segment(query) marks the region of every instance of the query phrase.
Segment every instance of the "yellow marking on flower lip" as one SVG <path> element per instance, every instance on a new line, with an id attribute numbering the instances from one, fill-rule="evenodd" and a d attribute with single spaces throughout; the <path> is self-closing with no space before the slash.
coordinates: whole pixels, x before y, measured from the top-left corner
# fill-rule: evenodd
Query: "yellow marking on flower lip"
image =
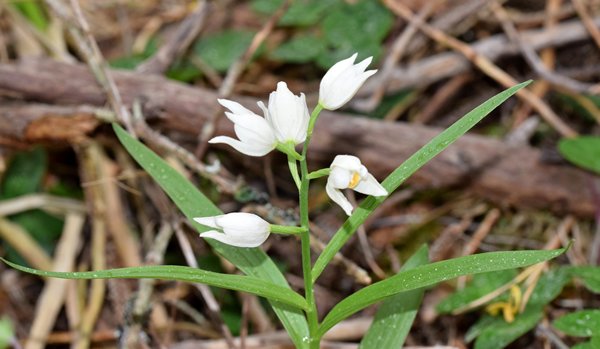
<path id="1" fill-rule="evenodd" d="M 360 181 L 360 176 L 358 172 L 353 172 L 353 173 L 352 177 L 348 186 L 351 190 L 352 189 L 356 187 Z"/>

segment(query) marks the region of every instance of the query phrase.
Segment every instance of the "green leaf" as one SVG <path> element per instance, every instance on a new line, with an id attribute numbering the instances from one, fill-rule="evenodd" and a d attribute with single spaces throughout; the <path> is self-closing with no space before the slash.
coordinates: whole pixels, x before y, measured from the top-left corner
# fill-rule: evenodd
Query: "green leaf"
<path id="1" fill-rule="evenodd" d="M 8 348 L 9 344 L 13 341 L 14 337 L 14 330 L 12 322 L 7 318 L 4 318 L 0 319 L 0 349 Z"/>
<path id="2" fill-rule="evenodd" d="M 516 270 L 505 270 L 475 275 L 471 281 L 462 289 L 455 292 L 442 301 L 436 306 L 436 310 L 440 313 L 450 313 L 455 310 L 463 307 L 485 295 L 490 293 L 513 279 L 516 275 Z"/>
<path id="3" fill-rule="evenodd" d="M 559 143 L 558 149 L 563 156 L 569 161 L 578 166 L 596 173 L 600 175 L 600 137 L 590 136 L 578 136 L 580 137 L 569 139 L 562 139 Z"/>
<path id="4" fill-rule="evenodd" d="M 188 60 L 180 60 L 182 59 L 176 61 L 171 65 L 165 75 L 170 79 L 183 82 L 191 82 L 197 79 L 202 76 L 202 71 Z"/>
<path id="5" fill-rule="evenodd" d="M 0 184 L 0 200 L 5 199 L 9 199 L 41 191 L 43 179 L 47 170 L 47 157 L 43 148 L 35 148 L 31 150 L 17 153 L 11 160 L 7 170 Z M 9 216 L 10 221 L 21 226 L 49 253 L 53 250 L 56 241 L 61 234 L 63 222 L 62 220 L 39 209 L 34 209 Z M 27 264 L 16 251 L 5 243 L 3 243 L 7 251 L 7 256 L 10 260 L 23 264 Z"/>
<path id="6" fill-rule="evenodd" d="M 534 307 L 536 306 L 541 308 L 547 305 L 560 295 L 564 287 L 570 280 L 571 276 L 566 268 L 555 268 L 543 274 L 538 281 L 534 290 L 528 302 L 528 306 Z"/>
<path id="7" fill-rule="evenodd" d="M 253 277 L 212 272 L 185 266 L 145 266 L 85 272 L 66 272 L 44 271 L 21 266 L 6 260 L 0 257 L 0 259 L 15 269 L 28 273 L 45 277 L 50 277 L 66 279 L 103 279 L 116 278 L 139 279 L 154 279 L 173 280 L 204 284 L 254 294 L 278 302 L 306 310 L 308 306 L 304 298 L 287 287 L 281 286 Z"/>
<path id="8" fill-rule="evenodd" d="M 369 329 L 361 341 L 359 348 L 363 349 L 376 348 L 401 348 L 409 332 L 415 318 L 423 297 L 424 289 L 421 288 L 392 296 L 382 302 Z M 426 245 L 423 245 L 405 264 L 401 270 L 408 270 L 421 265 L 428 263 L 428 250 Z"/>
<path id="9" fill-rule="evenodd" d="M 41 187 L 41 183 L 47 167 L 47 159 L 45 151 L 41 148 L 37 147 L 30 151 L 18 152 L 11 160 L 0 187 L 0 199 L 9 199 L 39 191 Z"/>
<path id="10" fill-rule="evenodd" d="M 532 82 L 529 80 L 508 89 L 491 98 L 464 116 L 429 142 L 398 167 L 382 182 L 382 186 L 391 194 L 408 178 L 424 165 L 450 145 L 496 108 L 519 90 Z M 370 196 L 366 198 L 336 233 L 316 261 L 312 272 L 314 282 L 334 256 L 370 214 L 374 210 L 384 201 L 385 197 L 378 198 Z"/>
<path id="11" fill-rule="evenodd" d="M 570 276 L 566 268 L 556 268 L 542 275 L 538 281 L 523 313 L 515 315 L 515 319 L 512 323 L 508 323 L 500 316 L 493 317 L 489 316 L 484 317 L 469 330 L 467 336 L 469 341 L 476 337 L 475 348 L 480 349 L 488 349 L 503 348 L 534 328 L 544 316 L 544 307 L 558 296 L 564 287 L 570 280 Z"/>
<path id="12" fill-rule="evenodd" d="M 150 174 L 184 214 L 200 232 L 205 231 L 204 227 L 194 222 L 192 218 L 218 215 L 223 213 L 214 204 L 183 176 L 167 164 L 158 156 L 141 143 L 132 137 L 117 124 L 113 124 L 114 131 L 123 145 L 134 159 Z M 239 268 L 243 273 L 289 289 L 289 285 L 273 261 L 259 248 L 239 248 L 230 246 L 211 239 L 205 240 L 221 255 Z M 297 347 L 305 349 L 306 345 L 302 339 L 308 336 L 308 325 L 304 314 L 299 310 L 277 303 L 270 303 Z"/>
<path id="13" fill-rule="evenodd" d="M 596 337 L 592 337 L 590 341 L 578 344 L 572 347 L 572 349 L 596 349 L 600 348 L 600 336 L 594 336 Z"/>
<path id="14" fill-rule="evenodd" d="M 19 10 L 36 28 L 41 31 L 45 31 L 48 26 L 49 22 L 41 3 L 33 1 L 19 1 L 17 2 L 13 2 L 13 6 Z"/>
<path id="15" fill-rule="evenodd" d="M 119 69 L 134 70 L 138 65 L 146 60 L 155 54 L 158 50 L 159 43 L 155 38 L 151 38 L 146 45 L 143 52 L 127 56 L 120 57 L 112 59 L 109 63 L 111 67 Z"/>
<path id="16" fill-rule="evenodd" d="M 322 22 L 322 30 L 329 49 L 319 56 L 317 62 L 322 68 L 327 69 L 340 60 L 349 57 L 355 52 L 359 52 L 359 58 L 365 58 L 371 56 L 377 61 L 382 52 L 382 41 L 387 35 L 393 23 L 393 15 L 377 1 L 364 0 L 354 4 L 344 4 L 329 12 Z"/>
<path id="17" fill-rule="evenodd" d="M 284 26 L 312 26 L 318 24 L 321 20 L 323 16 L 332 6 L 340 3 L 340 0 L 301 0 L 297 1 L 294 1 L 280 20 L 278 24 Z M 257 12 L 268 14 L 272 14 L 283 4 L 283 0 L 253 0 L 251 7 Z"/>
<path id="18" fill-rule="evenodd" d="M 568 269 L 573 275 L 578 277 L 582 279 L 586 288 L 592 292 L 596 293 L 600 293 L 600 267 L 584 266 L 578 267 L 572 267 Z"/>
<path id="19" fill-rule="evenodd" d="M 477 339 L 474 346 L 475 349 L 496 349 L 503 348 L 535 327 L 543 317 L 542 309 L 537 307 L 528 309 L 522 313 L 517 315 L 515 319 L 512 323 L 508 323 L 499 317 L 493 318 L 486 328 L 482 330 Z"/>
<path id="20" fill-rule="evenodd" d="M 231 30 L 221 32 L 200 38 L 195 44 L 193 50 L 203 61 L 218 72 L 226 72 L 229 68 L 246 50 L 250 44 L 254 36 L 253 32 L 249 31 Z"/>
<path id="21" fill-rule="evenodd" d="M 309 62 L 316 58 L 324 48 L 322 40 L 312 35 L 298 35 L 276 48 L 270 55 L 271 59 L 294 63 L 304 63 Z"/>
<path id="22" fill-rule="evenodd" d="M 431 285 L 460 276 L 522 267 L 552 259 L 564 252 L 566 248 L 554 250 L 499 252 L 493 252 L 461 257 L 417 267 L 413 269 L 400 272 L 394 276 L 366 287 L 346 298 L 336 305 L 325 318 L 319 329 L 319 335 L 321 336 L 332 327 L 339 322 L 358 311 L 387 297 L 403 292 Z"/>
<path id="23" fill-rule="evenodd" d="M 594 309 L 596 310 L 584 310 L 571 313 L 563 316 L 553 322 L 554 327 L 568 335 L 581 337 L 600 336 L 600 310 Z"/>

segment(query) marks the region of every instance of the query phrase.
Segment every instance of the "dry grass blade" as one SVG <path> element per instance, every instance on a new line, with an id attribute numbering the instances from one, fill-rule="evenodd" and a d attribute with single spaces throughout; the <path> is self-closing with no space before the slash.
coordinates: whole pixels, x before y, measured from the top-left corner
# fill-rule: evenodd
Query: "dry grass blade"
<path id="1" fill-rule="evenodd" d="M 64 302 L 68 283 L 73 281 L 61 279 L 48 279 L 39 299 L 36 308 L 36 314 L 29 333 L 29 338 L 24 348 L 27 349 L 41 349 L 45 347 L 46 338 L 54 325 L 57 316 Z M 73 213 L 66 216 L 63 233 L 57 246 L 54 260 L 52 270 L 57 271 L 72 271 L 76 255 L 80 244 L 81 232 L 85 220 L 84 216 L 78 213 Z"/>
<path id="2" fill-rule="evenodd" d="M 408 21 L 415 22 L 418 27 L 435 41 L 460 53 L 468 59 L 483 72 L 497 81 L 506 88 L 516 85 L 518 82 L 507 73 L 494 64 L 491 60 L 475 51 L 468 45 L 455 38 L 449 36 L 415 17 L 413 12 L 409 8 L 397 1 L 389 0 L 383 2 L 395 13 Z M 558 116 L 545 102 L 525 88 L 516 93 L 517 95 L 532 105 L 541 116 L 547 122 L 562 135 L 566 137 L 573 137 L 577 135 L 575 131 L 563 121 Z"/>

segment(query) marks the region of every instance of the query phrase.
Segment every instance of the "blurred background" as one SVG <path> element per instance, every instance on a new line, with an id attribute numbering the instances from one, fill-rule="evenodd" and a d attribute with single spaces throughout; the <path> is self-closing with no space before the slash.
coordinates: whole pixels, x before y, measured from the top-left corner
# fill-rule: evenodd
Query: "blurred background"
<path id="1" fill-rule="evenodd" d="M 472 348 L 598 348 L 600 316 L 596 310 L 582 323 L 555 322 L 563 315 L 599 307 L 600 205 L 600 0 L 435 0 L 253 0 L 249 1 L 107 0 L 1 0 L 0 7 L 0 257 L 43 270 L 93 270 L 150 264 L 175 264 L 233 273 L 237 271 L 207 246 L 152 179 L 137 166 L 114 136 L 110 123 L 119 122 L 193 182 L 224 211 L 253 212 L 277 224 L 297 224 L 297 192 L 281 153 L 253 159 L 206 141 L 216 135 L 233 135 L 233 128 L 215 99 L 229 97 L 258 112 L 256 101 L 266 101 L 278 82 L 284 80 L 295 94 L 306 93 L 309 109 L 316 105 L 320 79 L 332 64 L 357 52 L 359 60 L 372 56 L 371 69 L 379 70 L 341 111 L 324 112 L 316 127 L 309 163 L 312 170 L 328 166 L 336 154 L 356 154 L 380 181 L 440 131 L 495 94 L 529 78 L 535 82 L 489 115 L 483 122 L 414 175 L 368 219 L 320 278 L 316 295 L 323 314 L 348 294 L 397 272 L 407 257 L 427 242 L 432 261 L 489 251 L 555 248 L 574 242 L 569 252 L 556 261 L 523 271 L 514 270 L 455 280 L 429 289 L 407 341 L 409 348 Z M 291 348 L 268 304 L 253 296 L 181 282 L 122 280 L 68 281 L 33 277 L 0 265 L 0 348 Z M 317 180 L 311 188 L 310 204 L 314 254 L 318 254 L 347 217 L 324 193 L 325 181 Z M 299 244 L 294 238 L 274 236 L 262 247 L 274 258 L 295 290 L 303 289 Z M 376 311 L 369 308 L 328 333 L 327 348 L 355 348 Z"/>

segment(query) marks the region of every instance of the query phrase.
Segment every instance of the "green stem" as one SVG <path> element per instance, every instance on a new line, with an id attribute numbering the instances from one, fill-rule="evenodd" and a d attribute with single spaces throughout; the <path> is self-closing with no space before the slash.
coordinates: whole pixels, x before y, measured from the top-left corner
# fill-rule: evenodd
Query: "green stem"
<path id="1" fill-rule="evenodd" d="M 300 204 L 301 226 L 306 229 L 301 235 L 303 273 L 305 290 L 305 297 L 308 304 L 308 309 L 306 312 L 309 328 L 309 349 L 318 349 L 320 346 L 320 337 L 317 336 L 319 326 L 317 309 L 314 294 L 312 272 L 310 242 L 309 213 L 308 206 L 309 186 L 310 180 L 308 172 L 307 159 L 307 153 L 312 134 L 313 129 L 319 114 L 323 108 L 319 103 L 312 112 L 309 122 L 306 139 L 304 143 L 300 163 L 300 174 L 301 178 L 300 189 L 300 196 L 299 198 Z"/>
<path id="2" fill-rule="evenodd" d="M 302 160 L 302 156 L 295 151 L 295 146 L 293 142 L 289 142 L 285 143 L 279 143 L 276 145 L 276 149 L 288 155 L 288 157 L 292 157 L 294 159 L 299 161 Z"/>
<path id="3" fill-rule="evenodd" d="M 327 176 L 330 174 L 331 170 L 330 168 L 322 168 L 324 169 L 317 170 L 309 173 L 308 176 L 308 177 L 310 180 L 322 177 Z"/>
<path id="4" fill-rule="evenodd" d="M 311 114 L 309 121 L 309 124 L 307 134 L 307 138 L 304 144 L 305 146 L 303 149 L 303 155 L 305 158 L 306 154 L 304 148 L 307 148 L 307 145 L 310 141 L 314 127 L 320 113 L 323 109 L 323 107 L 321 104 L 317 104 L 317 105 Z"/>
<path id="5" fill-rule="evenodd" d="M 308 230 L 304 227 L 287 226 L 271 224 L 270 229 L 271 233 L 284 234 L 299 234 L 303 233 L 307 231 Z"/>
<path id="6" fill-rule="evenodd" d="M 299 190 L 300 190 L 301 182 L 298 172 L 297 164 L 296 160 L 292 156 L 288 154 L 288 165 L 293 179 L 298 189 Z"/>

